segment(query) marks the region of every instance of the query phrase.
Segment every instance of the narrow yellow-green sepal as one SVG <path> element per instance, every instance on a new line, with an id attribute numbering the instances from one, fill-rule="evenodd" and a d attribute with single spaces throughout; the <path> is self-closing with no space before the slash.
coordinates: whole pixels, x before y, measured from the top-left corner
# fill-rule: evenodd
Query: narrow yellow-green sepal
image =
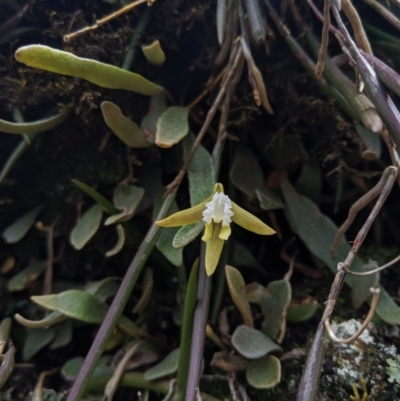
<path id="1" fill-rule="evenodd" d="M 233 202 L 232 203 L 232 210 L 234 214 L 232 217 L 232 221 L 239 225 L 247 230 L 251 231 L 260 235 L 272 235 L 276 233 L 274 230 L 264 223 L 259 219 L 250 213 L 243 209 Z"/>
<path id="2" fill-rule="evenodd" d="M 204 234 L 202 238 L 203 241 L 206 242 L 212 237 L 213 223 L 210 223 L 205 225 L 205 230 Z"/>
<path id="3" fill-rule="evenodd" d="M 231 228 L 229 224 L 228 226 L 222 227 L 221 228 L 219 234 L 219 238 L 223 240 L 227 240 L 231 234 Z"/>
<path id="4" fill-rule="evenodd" d="M 206 242 L 205 263 L 206 272 L 208 276 L 211 276 L 214 272 L 218 264 L 221 254 L 224 243 L 224 240 L 219 238 L 219 234 L 220 230 L 217 224 L 214 224 L 212 231 L 212 237 Z"/>
<path id="5" fill-rule="evenodd" d="M 162 220 L 156 221 L 155 224 L 162 227 L 174 227 L 186 225 L 198 222 L 202 219 L 202 213 L 205 208 L 205 202 L 203 202 L 191 208 L 183 210 L 172 215 Z"/>

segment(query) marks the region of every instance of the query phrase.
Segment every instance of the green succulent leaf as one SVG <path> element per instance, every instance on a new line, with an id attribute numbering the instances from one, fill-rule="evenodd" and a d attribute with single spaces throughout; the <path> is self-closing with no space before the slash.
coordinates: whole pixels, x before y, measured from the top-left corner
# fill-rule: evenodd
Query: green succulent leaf
<path id="1" fill-rule="evenodd" d="M 239 270 L 231 266 L 227 265 L 225 267 L 225 272 L 229 291 L 233 301 L 239 310 L 246 325 L 250 327 L 254 327 L 253 319 L 249 302 L 246 296 L 245 286 L 245 282 Z"/>
<path id="2" fill-rule="evenodd" d="M 82 217 L 72 230 L 70 236 L 70 242 L 73 247 L 77 250 L 81 250 L 89 241 L 96 233 L 100 226 L 103 214 L 103 210 L 100 204 L 95 204 L 89 209 L 84 213 Z"/>
<path id="3" fill-rule="evenodd" d="M 143 45 L 142 48 L 143 53 L 148 61 L 152 64 L 157 66 L 161 66 L 165 61 L 166 59 L 165 54 L 160 44 L 159 40 L 155 40 L 155 41 L 148 45 Z"/>
<path id="4" fill-rule="evenodd" d="M 120 140 L 130 147 L 135 148 L 146 148 L 152 145 L 146 140 L 144 132 L 142 130 L 138 125 L 128 118 L 124 116 L 120 108 L 115 104 L 105 100 L 101 105 L 101 110 L 105 121 L 107 125 Z"/>
<path id="5" fill-rule="evenodd" d="M 163 91 L 163 88 L 149 81 L 137 74 L 127 71 L 115 66 L 103 63 L 90 59 L 78 57 L 68 52 L 41 45 L 30 45 L 19 48 L 16 52 L 15 55 L 16 60 L 29 66 L 60 74 L 82 78 L 99 86 L 111 89 L 120 89 L 127 90 L 150 96 L 155 95 Z"/>
<path id="6" fill-rule="evenodd" d="M 178 368 L 179 356 L 179 347 L 167 355 L 161 362 L 149 369 L 144 373 L 144 379 L 150 381 L 156 380 L 170 375 L 176 372 Z"/>
<path id="7" fill-rule="evenodd" d="M 179 229 L 180 228 L 176 227 L 162 230 L 157 240 L 156 245 L 157 249 L 175 266 L 181 266 L 183 263 L 183 250 L 173 247 L 172 244 L 175 236 Z M 155 200 L 153 211 L 153 219 L 155 220 L 162 205 L 163 199 L 164 191 L 159 193 Z M 172 214 L 178 212 L 178 205 L 174 202 L 171 207 L 169 212 Z"/>
<path id="8" fill-rule="evenodd" d="M 32 261 L 27 267 L 17 274 L 10 279 L 7 284 L 8 289 L 10 292 L 14 292 L 21 291 L 27 288 L 39 277 L 41 273 L 45 271 L 47 266 L 47 261 Z"/>
<path id="9" fill-rule="evenodd" d="M 124 222 L 129 220 L 132 218 L 144 195 L 144 189 L 140 187 L 134 185 L 120 184 L 115 190 L 113 200 L 115 207 L 121 212 L 111 216 L 105 221 L 105 225 L 109 225 Z"/>
<path id="10" fill-rule="evenodd" d="M 160 116 L 157 122 L 157 127 L 156 138 L 155 143 L 160 147 L 165 148 L 169 148 L 178 143 L 189 133 L 189 126 L 188 121 L 189 111 L 187 108 L 178 106 L 171 106 Z"/>
<path id="11" fill-rule="evenodd" d="M 35 223 L 36 219 L 42 210 L 44 205 L 41 205 L 21 217 L 5 229 L 2 234 L 4 241 L 9 244 L 13 244 L 21 240 L 27 233 L 33 225 Z"/>
<path id="12" fill-rule="evenodd" d="M 270 353 L 282 352 L 282 348 L 278 345 L 262 332 L 253 328 L 243 325 L 237 327 L 233 334 L 231 339 L 233 347 L 243 356 L 249 359 L 257 359 L 262 357 Z"/>
<path id="13" fill-rule="evenodd" d="M 267 389 L 271 388 L 275 386 L 280 382 L 281 378 L 281 367 L 280 360 L 276 357 L 272 355 L 268 355 L 264 357 L 250 362 L 246 370 L 246 378 L 249 384 L 253 387 L 259 389 Z"/>

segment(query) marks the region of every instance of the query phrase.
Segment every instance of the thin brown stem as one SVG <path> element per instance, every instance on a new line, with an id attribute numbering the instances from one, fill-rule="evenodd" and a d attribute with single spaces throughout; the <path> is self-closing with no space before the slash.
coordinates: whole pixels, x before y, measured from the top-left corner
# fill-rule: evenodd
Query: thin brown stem
<path id="1" fill-rule="evenodd" d="M 335 254 L 336 250 L 339 245 L 342 238 L 356 217 L 359 211 L 365 207 L 374 199 L 381 194 L 383 189 L 388 185 L 390 191 L 392 187 L 397 176 L 397 168 L 393 166 L 388 166 L 384 171 L 380 180 L 374 187 L 358 200 L 353 204 L 349 211 L 348 216 L 346 220 L 341 226 L 338 230 L 336 234 L 330 251 L 332 256 Z M 371 218 L 375 219 L 376 215 Z"/>
<path id="2" fill-rule="evenodd" d="M 348 344 L 353 341 L 357 339 L 363 332 L 371 321 L 375 313 L 379 298 L 380 292 L 380 288 L 371 288 L 370 290 L 373 296 L 369 312 L 366 318 L 363 323 L 360 327 L 355 334 L 346 339 L 342 339 L 337 337 L 334 333 L 332 329 L 330 324 L 329 319 L 324 322 L 325 329 L 332 340 L 336 342 L 344 344 Z"/>
<path id="3" fill-rule="evenodd" d="M 85 27 L 72 33 L 65 35 L 63 39 L 66 43 L 84 34 L 95 30 L 103 25 L 120 16 L 130 11 L 140 5 L 146 3 L 150 6 L 157 0 L 138 0 L 125 6 L 101 19 L 96 21 L 93 25 Z"/>
<path id="4" fill-rule="evenodd" d="M 324 15 L 323 26 L 320 49 L 318 55 L 318 59 L 316 69 L 316 74 L 317 78 L 320 78 L 323 72 L 324 68 L 324 61 L 327 53 L 327 49 L 329 44 L 329 32 L 331 23 L 330 20 L 330 0 L 324 0 Z"/>

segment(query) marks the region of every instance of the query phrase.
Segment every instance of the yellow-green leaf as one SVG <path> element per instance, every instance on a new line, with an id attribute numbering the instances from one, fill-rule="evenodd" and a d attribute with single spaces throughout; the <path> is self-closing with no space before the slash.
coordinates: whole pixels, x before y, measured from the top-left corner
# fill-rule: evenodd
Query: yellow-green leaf
<path id="1" fill-rule="evenodd" d="M 155 41 L 148 45 L 144 45 L 142 46 L 142 50 L 147 60 L 152 64 L 157 65 L 155 66 L 160 66 L 164 63 L 166 59 L 165 54 L 162 48 L 161 47 L 159 40 L 155 40 Z"/>
<path id="2" fill-rule="evenodd" d="M 115 66 L 103 63 L 90 59 L 78 57 L 71 53 L 41 45 L 30 45 L 19 48 L 16 52 L 15 55 L 16 60 L 29 66 L 60 74 L 82 78 L 99 86 L 111 89 L 120 89 L 127 90 L 150 96 L 161 92 L 163 88 L 147 80 L 143 77 L 137 74 L 127 71 Z"/>
<path id="3" fill-rule="evenodd" d="M 70 110 L 64 110 L 58 114 L 43 119 L 30 122 L 18 123 L 9 122 L 4 120 L 0 119 L 0 131 L 3 132 L 13 134 L 32 134 L 39 133 L 51 130 L 61 124 L 70 114 Z"/>
<path id="4" fill-rule="evenodd" d="M 95 234 L 99 228 L 102 219 L 103 211 L 101 205 L 95 203 L 91 208 L 87 210 L 79 221 L 75 226 L 72 231 L 70 235 L 70 242 L 73 247 L 77 250 L 81 250 L 87 243 Z"/>
<path id="5" fill-rule="evenodd" d="M 152 146 L 146 139 L 143 131 L 138 125 L 128 118 L 124 116 L 120 108 L 115 104 L 105 100 L 101 105 L 102 114 L 107 125 L 120 140 L 130 147 L 135 148 L 144 148 Z"/>
<path id="6" fill-rule="evenodd" d="M 229 265 L 225 265 L 225 270 L 227 281 L 229 291 L 233 301 L 239 310 L 241 314 L 246 325 L 250 327 L 254 327 L 251 311 L 250 305 L 248 300 L 246 296 L 245 286 L 245 282 L 240 272 L 235 268 Z"/>
<path id="7" fill-rule="evenodd" d="M 189 111 L 187 108 L 178 106 L 172 106 L 167 109 L 160 117 L 157 122 L 156 143 L 159 147 L 166 148 L 171 147 L 182 140 L 189 132 L 189 128 L 188 119 Z"/>

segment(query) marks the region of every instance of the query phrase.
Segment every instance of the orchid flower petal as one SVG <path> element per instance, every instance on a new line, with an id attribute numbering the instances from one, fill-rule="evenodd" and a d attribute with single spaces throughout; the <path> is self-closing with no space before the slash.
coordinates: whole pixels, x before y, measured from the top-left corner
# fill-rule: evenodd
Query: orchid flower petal
<path id="1" fill-rule="evenodd" d="M 205 266 L 207 275 L 210 276 L 213 274 L 218 264 L 224 243 L 224 240 L 219 238 L 220 228 L 220 224 L 214 224 L 211 238 L 206 242 L 205 261 Z"/>
<path id="2" fill-rule="evenodd" d="M 222 226 L 219 233 L 219 238 L 223 240 L 227 240 L 231 234 L 231 229 L 230 225 L 226 225 L 228 226 Z"/>
<path id="3" fill-rule="evenodd" d="M 236 203 L 232 202 L 232 210 L 233 212 L 232 221 L 242 227 L 249 231 L 251 231 L 260 235 L 272 235 L 276 233 L 274 230 L 264 223 L 259 219 L 236 204 Z"/>
<path id="4" fill-rule="evenodd" d="M 156 225 L 163 227 L 173 227 L 186 225 L 198 222 L 198 221 L 202 220 L 202 213 L 205 207 L 205 205 L 207 200 L 193 207 L 178 212 L 164 219 L 155 222 Z"/>

